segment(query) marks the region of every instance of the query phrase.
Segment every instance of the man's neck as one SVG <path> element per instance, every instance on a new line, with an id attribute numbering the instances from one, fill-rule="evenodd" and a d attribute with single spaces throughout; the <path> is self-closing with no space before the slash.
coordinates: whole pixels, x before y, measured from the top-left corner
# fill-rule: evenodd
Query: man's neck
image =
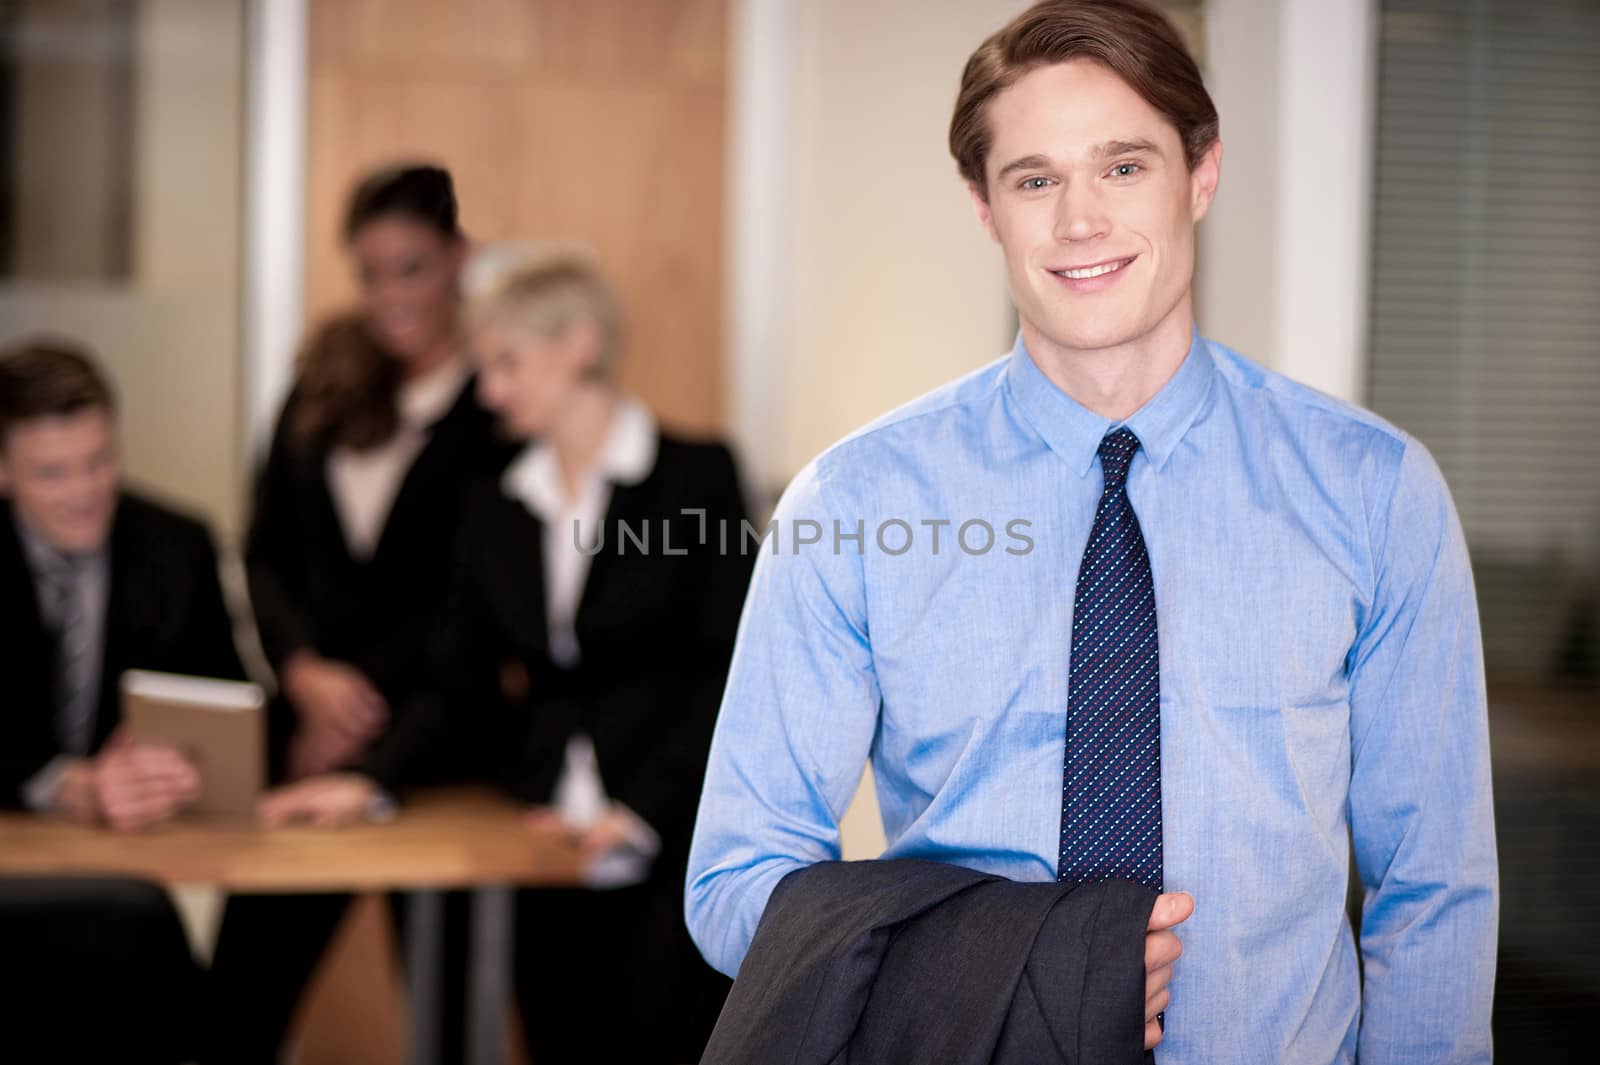
<path id="1" fill-rule="evenodd" d="M 1056 344 L 1024 321 L 1020 330 L 1029 354 L 1046 378 L 1083 407 L 1114 422 L 1124 421 L 1153 398 L 1178 371 L 1189 349 L 1194 326 L 1190 302 L 1188 295 L 1149 333 L 1114 347 L 1095 349 L 1073 349 Z"/>

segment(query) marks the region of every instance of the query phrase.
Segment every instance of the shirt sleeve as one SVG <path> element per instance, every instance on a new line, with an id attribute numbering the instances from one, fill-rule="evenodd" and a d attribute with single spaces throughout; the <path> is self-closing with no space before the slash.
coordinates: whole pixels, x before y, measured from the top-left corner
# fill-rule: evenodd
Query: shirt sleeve
<path id="1" fill-rule="evenodd" d="M 1358 1058 L 1365 1065 L 1419 1061 L 1461 1063 L 1491 1061 L 1490 1021 L 1498 924 L 1498 874 L 1492 808 L 1484 667 L 1472 576 L 1461 527 L 1440 473 L 1423 446 L 1408 440 L 1388 506 L 1374 526 L 1375 590 L 1350 658 L 1352 771 L 1349 802 L 1355 857 L 1365 893 L 1361 929 L 1364 987 Z"/>
<path id="2" fill-rule="evenodd" d="M 689 931 L 711 966 L 736 976 L 772 889 L 783 876 L 804 865 L 840 857 L 838 822 L 860 781 L 877 724 L 880 697 L 869 639 L 861 555 L 850 540 L 838 545 L 831 534 L 835 518 L 847 531 L 856 527 L 853 518 L 830 501 L 830 484 L 815 463 L 797 478 L 780 502 L 755 565 L 712 744 L 689 860 L 685 908 Z M 823 529 L 820 542 L 797 545 L 794 533 L 802 525 L 808 540 Z"/>
<path id="3" fill-rule="evenodd" d="M 48 762 L 21 785 L 19 793 L 26 808 L 38 814 L 54 811 L 66 772 L 77 759 L 66 755 L 58 755 Z"/>

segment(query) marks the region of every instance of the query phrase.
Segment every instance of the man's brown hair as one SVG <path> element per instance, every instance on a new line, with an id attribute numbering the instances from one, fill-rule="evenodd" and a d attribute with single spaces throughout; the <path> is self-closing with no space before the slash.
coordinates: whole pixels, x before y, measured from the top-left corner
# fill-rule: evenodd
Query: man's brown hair
<path id="1" fill-rule="evenodd" d="M 1175 127 L 1183 143 L 1187 163 L 1191 170 L 1219 134 L 1218 115 L 1195 63 L 1178 33 L 1161 13 L 1139 0 L 1041 0 L 981 44 L 966 63 L 950 127 L 949 146 L 963 177 L 986 196 L 985 162 L 992 141 L 986 111 L 991 99 L 1036 67 L 1080 59 L 1097 61 L 1117 75 Z"/>
<path id="2" fill-rule="evenodd" d="M 20 423 L 38 418 L 70 415 L 95 407 L 115 411 L 115 399 L 110 385 L 87 350 L 72 341 L 51 337 L 39 337 L 26 340 L 0 351 L 0 447 L 4 444 L 11 429 Z"/>

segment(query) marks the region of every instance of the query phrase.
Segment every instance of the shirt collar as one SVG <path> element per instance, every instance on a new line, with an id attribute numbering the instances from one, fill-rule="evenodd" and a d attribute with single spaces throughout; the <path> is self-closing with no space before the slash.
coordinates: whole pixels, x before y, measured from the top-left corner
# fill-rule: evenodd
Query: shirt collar
<path id="1" fill-rule="evenodd" d="M 1198 414 L 1209 392 L 1216 368 L 1206 343 L 1195 331 L 1187 354 L 1174 375 L 1149 401 L 1125 421 L 1114 422 L 1088 410 L 1052 383 L 1033 361 L 1019 332 L 1006 368 L 1007 385 L 1029 423 L 1078 475 L 1085 476 L 1094 465 L 1101 440 L 1112 430 L 1124 424 L 1138 436 L 1143 451 L 1157 470 L 1162 469 Z"/>
<path id="2" fill-rule="evenodd" d="M 635 484 L 643 481 L 654 467 L 658 443 L 657 423 L 647 408 L 632 397 L 622 397 L 614 411 L 609 429 L 587 478 L 618 484 Z M 515 459 L 502 476 L 501 487 L 505 495 L 522 502 L 534 513 L 548 521 L 560 515 L 568 505 L 553 447 L 542 441 L 534 441 Z"/>

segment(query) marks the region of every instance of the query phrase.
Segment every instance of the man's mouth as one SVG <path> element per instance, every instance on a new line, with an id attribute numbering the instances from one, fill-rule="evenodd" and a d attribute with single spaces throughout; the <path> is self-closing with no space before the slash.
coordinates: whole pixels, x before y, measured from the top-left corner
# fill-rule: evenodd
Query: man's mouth
<path id="1" fill-rule="evenodd" d="M 1134 261 L 1137 256 L 1104 261 L 1098 263 L 1050 270 L 1054 275 L 1070 280 L 1087 280 L 1116 272 Z"/>

